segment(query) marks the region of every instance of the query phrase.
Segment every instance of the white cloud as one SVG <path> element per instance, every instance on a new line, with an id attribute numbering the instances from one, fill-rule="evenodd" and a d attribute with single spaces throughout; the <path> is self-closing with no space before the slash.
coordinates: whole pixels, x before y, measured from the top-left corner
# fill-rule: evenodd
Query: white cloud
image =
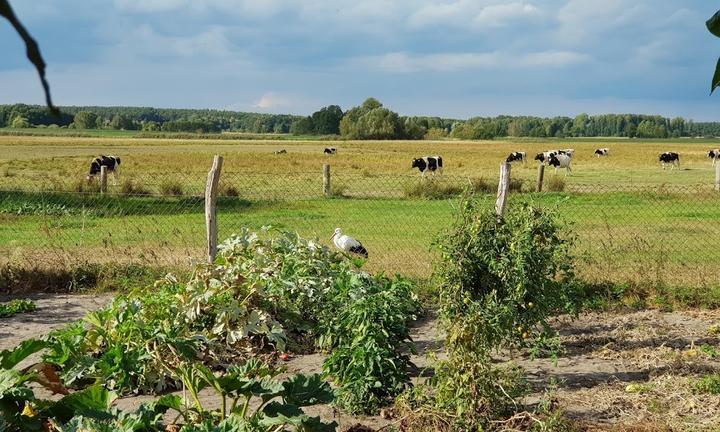
<path id="1" fill-rule="evenodd" d="M 521 2 L 513 2 L 513 3 L 493 5 L 483 8 L 475 18 L 474 23 L 482 27 L 490 27 L 492 28 L 505 26 L 516 20 L 521 19 L 540 17 L 540 10 L 535 6 L 529 3 Z"/>
<path id="2" fill-rule="evenodd" d="M 528 53 L 514 53 L 499 51 L 478 53 L 446 53 L 422 55 L 415 55 L 402 52 L 387 53 L 385 55 L 365 58 L 360 60 L 361 64 L 388 72 L 399 73 L 405 73 L 427 71 L 449 72 L 470 69 L 493 69 L 543 67 L 560 67 L 572 65 L 589 61 L 590 57 L 584 54 L 570 51 L 544 51 Z"/>
<path id="3" fill-rule="evenodd" d="M 264 109 L 272 109 L 284 107 L 288 107 L 292 105 L 292 101 L 290 98 L 281 95 L 274 92 L 267 92 L 261 96 L 258 100 L 253 103 L 253 107 Z"/>
<path id="4" fill-rule="evenodd" d="M 166 12 L 186 8 L 192 4 L 192 0 L 115 0 L 114 4 L 117 9 L 122 11 L 138 13 L 151 13 Z"/>
<path id="5" fill-rule="evenodd" d="M 203 57 L 224 58 L 230 58 L 236 56 L 232 42 L 228 39 L 225 28 L 216 26 L 208 28 L 194 35 L 182 36 L 172 36 L 159 33 L 153 28 L 146 24 L 116 36 L 120 38 L 113 47 L 109 48 L 105 54 L 110 58 L 125 57 L 135 57 L 139 55 L 164 58 L 170 57 L 191 58 Z"/>

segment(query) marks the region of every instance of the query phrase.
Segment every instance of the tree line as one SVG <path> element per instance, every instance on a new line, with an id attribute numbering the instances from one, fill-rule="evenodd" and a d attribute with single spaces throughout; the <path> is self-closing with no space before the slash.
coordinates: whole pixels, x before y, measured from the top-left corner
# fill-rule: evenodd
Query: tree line
<path id="1" fill-rule="evenodd" d="M 424 116 L 402 116 L 386 107 L 375 98 L 369 98 L 360 105 L 344 111 L 337 104 L 324 107 L 309 116 L 255 113 L 202 109 L 167 109 L 144 107 L 103 107 L 95 106 L 73 107 L 60 107 L 60 116 L 54 116 L 43 106 L 19 104 L 0 106 L 0 127 L 24 128 L 33 127 L 51 127 L 85 129 L 104 129 L 204 133 L 216 133 L 226 131 L 257 133 L 289 133 L 297 135 L 334 135 L 349 139 L 437 139 L 445 137 L 463 139 L 493 139 L 497 137 L 536 137 L 541 138 L 558 137 L 608 137 L 653 138 L 720 136 L 720 122 L 696 122 L 680 117 L 670 118 L 654 115 L 627 114 L 579 115 L 572 117 L 558 117 L 548 118 L 525 116 L 475 117 L 463 120 Z"/>

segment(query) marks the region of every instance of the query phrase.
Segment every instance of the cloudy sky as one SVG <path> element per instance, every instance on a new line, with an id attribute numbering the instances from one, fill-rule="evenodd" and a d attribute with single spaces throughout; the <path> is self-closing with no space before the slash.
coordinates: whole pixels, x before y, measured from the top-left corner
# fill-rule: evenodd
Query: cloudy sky
<path id="1" fill-rule="evenodd" d="M 402 114 L 422 114 L 461 118 L 477 115 L 517 114 L 540 115 L 574 115 L 580 113 L 630 112 L 685 116 L 699 120 L 720 120 L 720 95 L 709 96 L 709 80 L 720 50 L 720 40 L 709 34 L 703 24 L 720 5 L 706 0 L 456 0 L 11 0 L 11 4 L 39 43 L 49 65 L 49 77 L 56 102 L 61 105 L 117 105 L 210 108 L 306 114 L 333 102 L 347 109 L 372 95 Z M 0 24 L 0 103 L 43 103 L 39 82 L 24 57 L 24 47 L 4 20 Z"/>

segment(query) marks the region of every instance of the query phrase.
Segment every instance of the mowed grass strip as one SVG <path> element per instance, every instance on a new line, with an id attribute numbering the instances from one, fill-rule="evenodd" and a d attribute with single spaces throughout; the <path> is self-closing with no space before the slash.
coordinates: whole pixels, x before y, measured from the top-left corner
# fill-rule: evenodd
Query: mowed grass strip
<path id="1" fill-rule="evenodd" d="M 720 196 L 710 193 L 687 194 L 623 193 L 595 194 L 561 193 L 511 195 L 511 206 L 527 200 L 543 206 L 556 208 L 577 236 L 576 252 L 580 274 L 592 281 L 717 285 L 716 270 L 720 255 L 716 243 L 720 230 Z M 132 259 L 132 251 L 151 251 L 157 257 L 187 256 L 189 250 L 203 250 L 205 231 L 202 199 L 184 197 L 168 198 L 79 195 L 73 194 L 32 194 L 0 193 L 0 247 L 10 255 L 14 249 L 39 250 L 46 248 L 93 251 L 95 260 Z M 263 226 L 295 231 L 329 245 L 332 232 L 337 227 L 363 242 L 369 251 L 368 270 L 427 277 L 430 273 L 435 253 L 431 245 L 437 234 L 449 227 L 457 200 L 383 199 L 317 199 L 282 201 L 249 201 L 238 198 L 223 198 L 219 201 L 218 221 L 221 240 L 245 226 L 258 231 Z M 494 205 L 494 195 L 483 195 L 487 207 Z M 62 204 L 64 196 L 75 200 Z"/>

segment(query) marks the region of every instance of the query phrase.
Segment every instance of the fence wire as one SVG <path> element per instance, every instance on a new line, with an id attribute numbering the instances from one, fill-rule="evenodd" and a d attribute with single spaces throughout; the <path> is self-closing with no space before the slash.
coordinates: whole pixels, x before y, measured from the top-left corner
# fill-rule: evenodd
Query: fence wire
<path id="1" fill-rule="evenodd" d="M 204 195 L 206 173 L 129 173 L 114 181 L 110 175 L 108 191 L 100 194 L 98 183 L 57 178 L 14 184 L 10 178 L 0 183 L 0 260 L 18 265 L 71 266 L 81 262 L 186 265 L 205 256 Z M 423 179 L 413 176 L 331 174 L 330 189 L 324 189 L 322 173 L 255 174 L 240 172 L 223 172 L 221 177 L 217 210 L 220 241 L 245 226 L 258 230 L 264 226 L 294 231 L 332 246 L 330 238 L 336 226 L 362 242 L 370 253 L 366 269 L 428 278 L 437 252 L 431 246 L 438 235 L 450 227 L 460 193 L 473 189 L 490 208 L 494 204 L 496 180 L 447 176 Z M 533 193 L 534 183 L 513 181 L 509 207 L 525 199 L 556 210 L 571 227 L 577 239 L 575 249 L 579 274 L 592 282 L 639 283 L 719 287 L 720 194 L 707 185 L 575 185 L 551 182 L 543 193 Z"/>

